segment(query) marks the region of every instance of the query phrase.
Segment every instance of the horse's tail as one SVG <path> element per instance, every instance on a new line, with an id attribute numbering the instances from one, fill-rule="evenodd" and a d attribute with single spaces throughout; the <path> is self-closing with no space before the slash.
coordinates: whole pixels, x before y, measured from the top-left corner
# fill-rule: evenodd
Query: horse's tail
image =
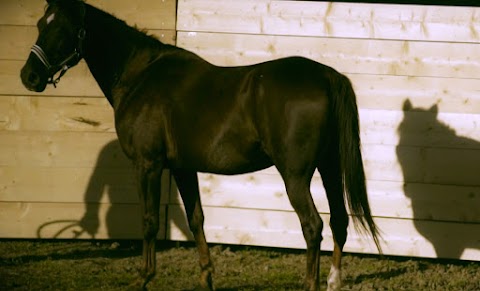
<path id="1" fill-rule="evenodd" d="M 366 233 L 370 232 L 377 248 L 381 254 L 382 252 L 379 241 L 380 236 L 379 231 L 372 218 L 370 207 L 368 201 L 364 169 L 360 147 L 360 136 L 358 111 L 356 101 L 356 96 L 351 83 L 347 77 L 337 72 L 332 72 L 330 87 L 331 104 L 334 112 L 334 119 L 336 123 L 336 134 L 338 141 L 338 156 L 340 164 L 340 169 L 342 177 L 342 184 L 344 196 L 346 198 L 353 220 L 355 228 L 361 233 Z"/>

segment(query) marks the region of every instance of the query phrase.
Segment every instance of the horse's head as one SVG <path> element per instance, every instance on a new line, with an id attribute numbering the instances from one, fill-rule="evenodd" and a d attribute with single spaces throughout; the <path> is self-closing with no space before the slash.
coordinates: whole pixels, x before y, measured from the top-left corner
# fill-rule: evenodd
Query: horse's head
<path id="1" fill-rule="evenodd" d="M 35 44 L 32 48 L 26 63 L 21 71 L 21 78 L 23 83 L 26 88 L 32 91 L 41 92 L 45 89 L 47 84 L 56 84 L 61 76 L 71 67 L 76 65 L 82 57 L 85 34 L 84 21 L 86 8 L 84 2 L 77 0 L 47 0 L 48 5 L 44 14 L 37 24 L 39 35 Z M 61 73 L 56 79 L 55 76 L 59 72 Z"/>

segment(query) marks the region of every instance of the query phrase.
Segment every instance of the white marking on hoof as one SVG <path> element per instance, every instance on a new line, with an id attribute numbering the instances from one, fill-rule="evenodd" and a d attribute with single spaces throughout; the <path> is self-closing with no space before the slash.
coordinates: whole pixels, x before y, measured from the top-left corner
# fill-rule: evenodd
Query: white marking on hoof
<path id="1" fill-rule="evenodd" d="M 327 291 L 339 291 L 341 287 L 341 270 L 332 265 L 331 268 L 327 281 L 328 285 Z"/>

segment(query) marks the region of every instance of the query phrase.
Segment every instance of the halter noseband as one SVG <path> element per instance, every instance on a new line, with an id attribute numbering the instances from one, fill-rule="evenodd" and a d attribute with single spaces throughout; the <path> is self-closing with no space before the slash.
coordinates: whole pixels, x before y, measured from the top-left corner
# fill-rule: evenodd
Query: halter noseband
<path id="1" fill-rule="evenodd" d="M 32 46 L 31 51 L 33 54 L 37 56 L 39 60 L 43 63 L 46 68 L 48 72 L 49 76 L 47 80 L 47 84 L 52 84 L 56 89 L 56 84 L 59 82 L 61 77 L 65 74 L 67 70 L 74 66 L 82 59 L 83 55 L 83 42 L 85 38 L 86 33 L 85 28 L 81 27 L 77 33 L 78 43 L 76 47 L 73 52 L 69 55 L 62 61 L 55 65 L 51 65 L 49 61 L 47 56 L 42 48 L 36 44 Z M 54 78 L 56 73 L 61 71 L 58 77 Z M 85 8 L 83 5 L 83 18 L 85 15 Z"/>

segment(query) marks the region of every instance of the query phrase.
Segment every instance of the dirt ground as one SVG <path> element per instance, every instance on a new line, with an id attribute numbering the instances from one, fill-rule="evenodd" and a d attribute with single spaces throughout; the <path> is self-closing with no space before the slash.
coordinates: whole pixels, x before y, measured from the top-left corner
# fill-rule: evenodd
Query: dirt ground
<path id="1" fill-rule="evenodd" d="M 138 277 L 138 270 L 141 265 L 141 244 L 137 241 L 48 241 L 2 240 L 0 244 L 0 290 L 128 290 L 128 285 Z M 343 290 L 480 290 L 480 262 L 445 261 L 409 258 L 367 256 L 349 254 L 344 257 L 343 268 Z M 214 279 L 217 290 L 301 290 L 305 266 L 305 251 L 218 245 L 213 245 L 212 250 L 216 271 Z M 191 290 L 195 288 L 199 272 L 196 249 L 191 243 L 160 243 L 157 254 L 158 274 L 149 285 L 149 290 Z M 324 287 L 330 262 L 329 252 L 322 255 L 321 278 Z"/>

